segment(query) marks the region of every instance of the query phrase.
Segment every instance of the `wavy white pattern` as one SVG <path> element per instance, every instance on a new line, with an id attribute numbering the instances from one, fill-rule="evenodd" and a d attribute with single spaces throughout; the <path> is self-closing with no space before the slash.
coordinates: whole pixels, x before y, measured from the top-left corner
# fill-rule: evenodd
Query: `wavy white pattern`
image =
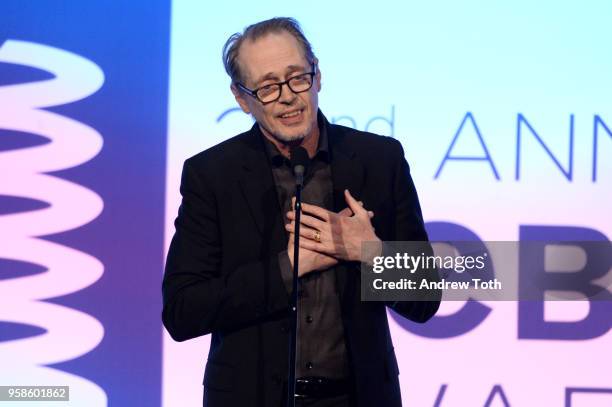
<path id="1" fill-rule="evenodd" d="M 79 291 L 95 283 L 103 274 L 104 266 L 98 259 L 86 253 L 55 243 L 43 240 L 36 237 L 75 229 L 88 223 L 100 215 L 104 205 L 100 196 L 83 186 L 43 173 L 70 168 L 91 160 L 102 149 L 103 139 L 95 129 L 69 118 L 39 109 L 78 101 L 97 91 L 104 82 L 104 74 L 96 64 L 78 55 L 59 49 L 31 42 L 8 40 L 0 48 L 0 62 L 30 66 L 53 73 L 55 77 L 48 80 L 0 87 L 0 128 L 39 135 L 51 140 L 47 144 L 0 153 L 0 195 L 18 196 L 46 202 L 51 205 L 44 209 L 0 216 L 0 258 L 18 260 L 43 266 L 47 271 L 36 275 L 0 280 L 0 320 L 37 326 L 46 329 L 46 334 L 22 339 L 0 342 L 0 382 L 4 385 L 70 385 L 70 402 L 55 402 L 54 405 L 85 405 L 94 407 L 107 405 L 107 395 L 97 384 L 78 376 L 41 365 L 67 361 L 88 353 L 100 343 L 104 335 L 104 328 L 100 322 L 86 313 L 63 306 L 41 301 Z"/>

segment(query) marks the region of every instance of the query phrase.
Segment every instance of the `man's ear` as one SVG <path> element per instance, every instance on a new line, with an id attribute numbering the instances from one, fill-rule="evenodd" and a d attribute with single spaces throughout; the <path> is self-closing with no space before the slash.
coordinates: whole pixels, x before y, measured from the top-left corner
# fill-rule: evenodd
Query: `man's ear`
<path id="1" fill-rule="evenodd" d="M 230 88 L 237 102 L 245 114 L 250 114 L 250 110 L 246 101 L 243 93 L 239 90 L 235 84 L 231 84 Z"/>
<path id="2" fill-rule="evenodd" d="M 314 85 L 317 92 L 320 92 L 321 88 L 321 72 L 318 65 L 319 60 L 315 57 L 313 60 L 314 65 L 315 63 L 316 68 L 315 81 Z"/>

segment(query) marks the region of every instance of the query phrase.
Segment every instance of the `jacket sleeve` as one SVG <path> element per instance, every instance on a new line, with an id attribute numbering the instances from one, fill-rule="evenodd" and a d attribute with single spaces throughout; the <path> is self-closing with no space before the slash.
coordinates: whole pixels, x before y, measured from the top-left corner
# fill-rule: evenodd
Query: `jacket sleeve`
<path id="1" fill-rule="evenodd" d="M 428 242 L 428 238 L 416 190 L 410 174 L 409 166 L 404 156 L 404 151 L 399 141 L 391 139 L 394 145 L 392 156 L 395 167 L 393 184 L 395 201 L 396 222 L 394 240 L 399 241 L 419 241 Z M 425 294 L 430 301 L 406 301 L 388 302 L 387 306 L 406 318 L 416 322 L 423 323 L 430 319 L 438 310 L 442 293 L 441 290 L 430 290 Z M 439 275 L 437 273 L 426 276 L 429 281 L 439 281 Z M 432 252 L 431 247 L 428 243 L 428 249 Z"/>
<path id="2" fill-rule="evenodd" d="M 193 164 L 187 159 L 183 168 L 180 191 L 182 196 L 182 202 L 175 223 L 176 231 L 169 248 L 162 287 L 163 301 L 162 322 L 174 340 L 182 341 L 217 331 L 230 331 L 256 323 L 271 313 L 288 309 L 289 297 L 281 277 L 278 254 L 236 267 L 232 270 L 222 270 L 222 251 L 220 223 L 218 217 L 218 208 L 213 189 L 207 181 L 193 168 Z"/>

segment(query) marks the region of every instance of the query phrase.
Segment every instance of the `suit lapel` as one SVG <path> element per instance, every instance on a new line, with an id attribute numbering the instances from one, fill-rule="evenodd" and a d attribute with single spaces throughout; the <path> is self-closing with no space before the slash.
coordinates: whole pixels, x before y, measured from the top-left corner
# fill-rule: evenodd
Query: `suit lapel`
<path id="1" fill-rule="evenodd" d="M 331 167 L 333 187 L 334 211 L 338 212 L 348 206 L 344 196 L 344 190 L 348 189 L 353 197 L 360 201 L 365 175 L 365 169 L 353 150 L 350 147 L 348 136 L 340 128 L 331 126 L 326 122 L 331 153 Z M 355 291 L 354 286 L 358 280 L 356 279 L 358 271 L 354 270 L 347 265 L 343 265 L 336 268 L 336 284 L 338 288 L 341 304 L 343 304 L 343 309 L 350 310 L 350 297 L 345 304 L 345 292 L 351 293 Z"/>
<path id="2" fill-rule="evenodd" d="M 245 138 L 246 146 L 244 157 L 242 163 L 242 175 L 239 181 L 244 197 L 248 204 L 252 216 L 261 234 L 264 246 L 269 246 L 269 253 L 276 253 L 286 249 L 287 239 L 272 172 L 268 158 L 266 154 L 258 126 L 255 124 L 251 130 L 249 136 Z"/>
<path id="3" fill-rule="evenodd" d="M 360 161 L 356 158 L 355 153 L 348 148 L 342 139 L 345 135 L 332 135 L 335 131 L 330 131 L 330 147 L 332 151 L 331 169 L 333 186 L 333 191 L 334 211 L 337 212 L 348 206 L 344 196 L 344 190 L 348 189 L 353 197 L 359 200 L 361 196 L 364 178 L 364 168 Z"/>

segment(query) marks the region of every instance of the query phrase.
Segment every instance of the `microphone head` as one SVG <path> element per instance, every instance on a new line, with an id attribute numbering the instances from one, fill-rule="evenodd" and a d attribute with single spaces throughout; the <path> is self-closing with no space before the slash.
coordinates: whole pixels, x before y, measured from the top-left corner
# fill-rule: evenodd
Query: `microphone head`
<path id="1" fill-rule="evenodd" d="M 305 173 L 307 168 L 310 161 L 309 157 L 306 151 L 303 147 L 299 146 L 292 149 L 290 155 L 291 166 L 295 175 L 299 175 L 303 176 Z"/>

